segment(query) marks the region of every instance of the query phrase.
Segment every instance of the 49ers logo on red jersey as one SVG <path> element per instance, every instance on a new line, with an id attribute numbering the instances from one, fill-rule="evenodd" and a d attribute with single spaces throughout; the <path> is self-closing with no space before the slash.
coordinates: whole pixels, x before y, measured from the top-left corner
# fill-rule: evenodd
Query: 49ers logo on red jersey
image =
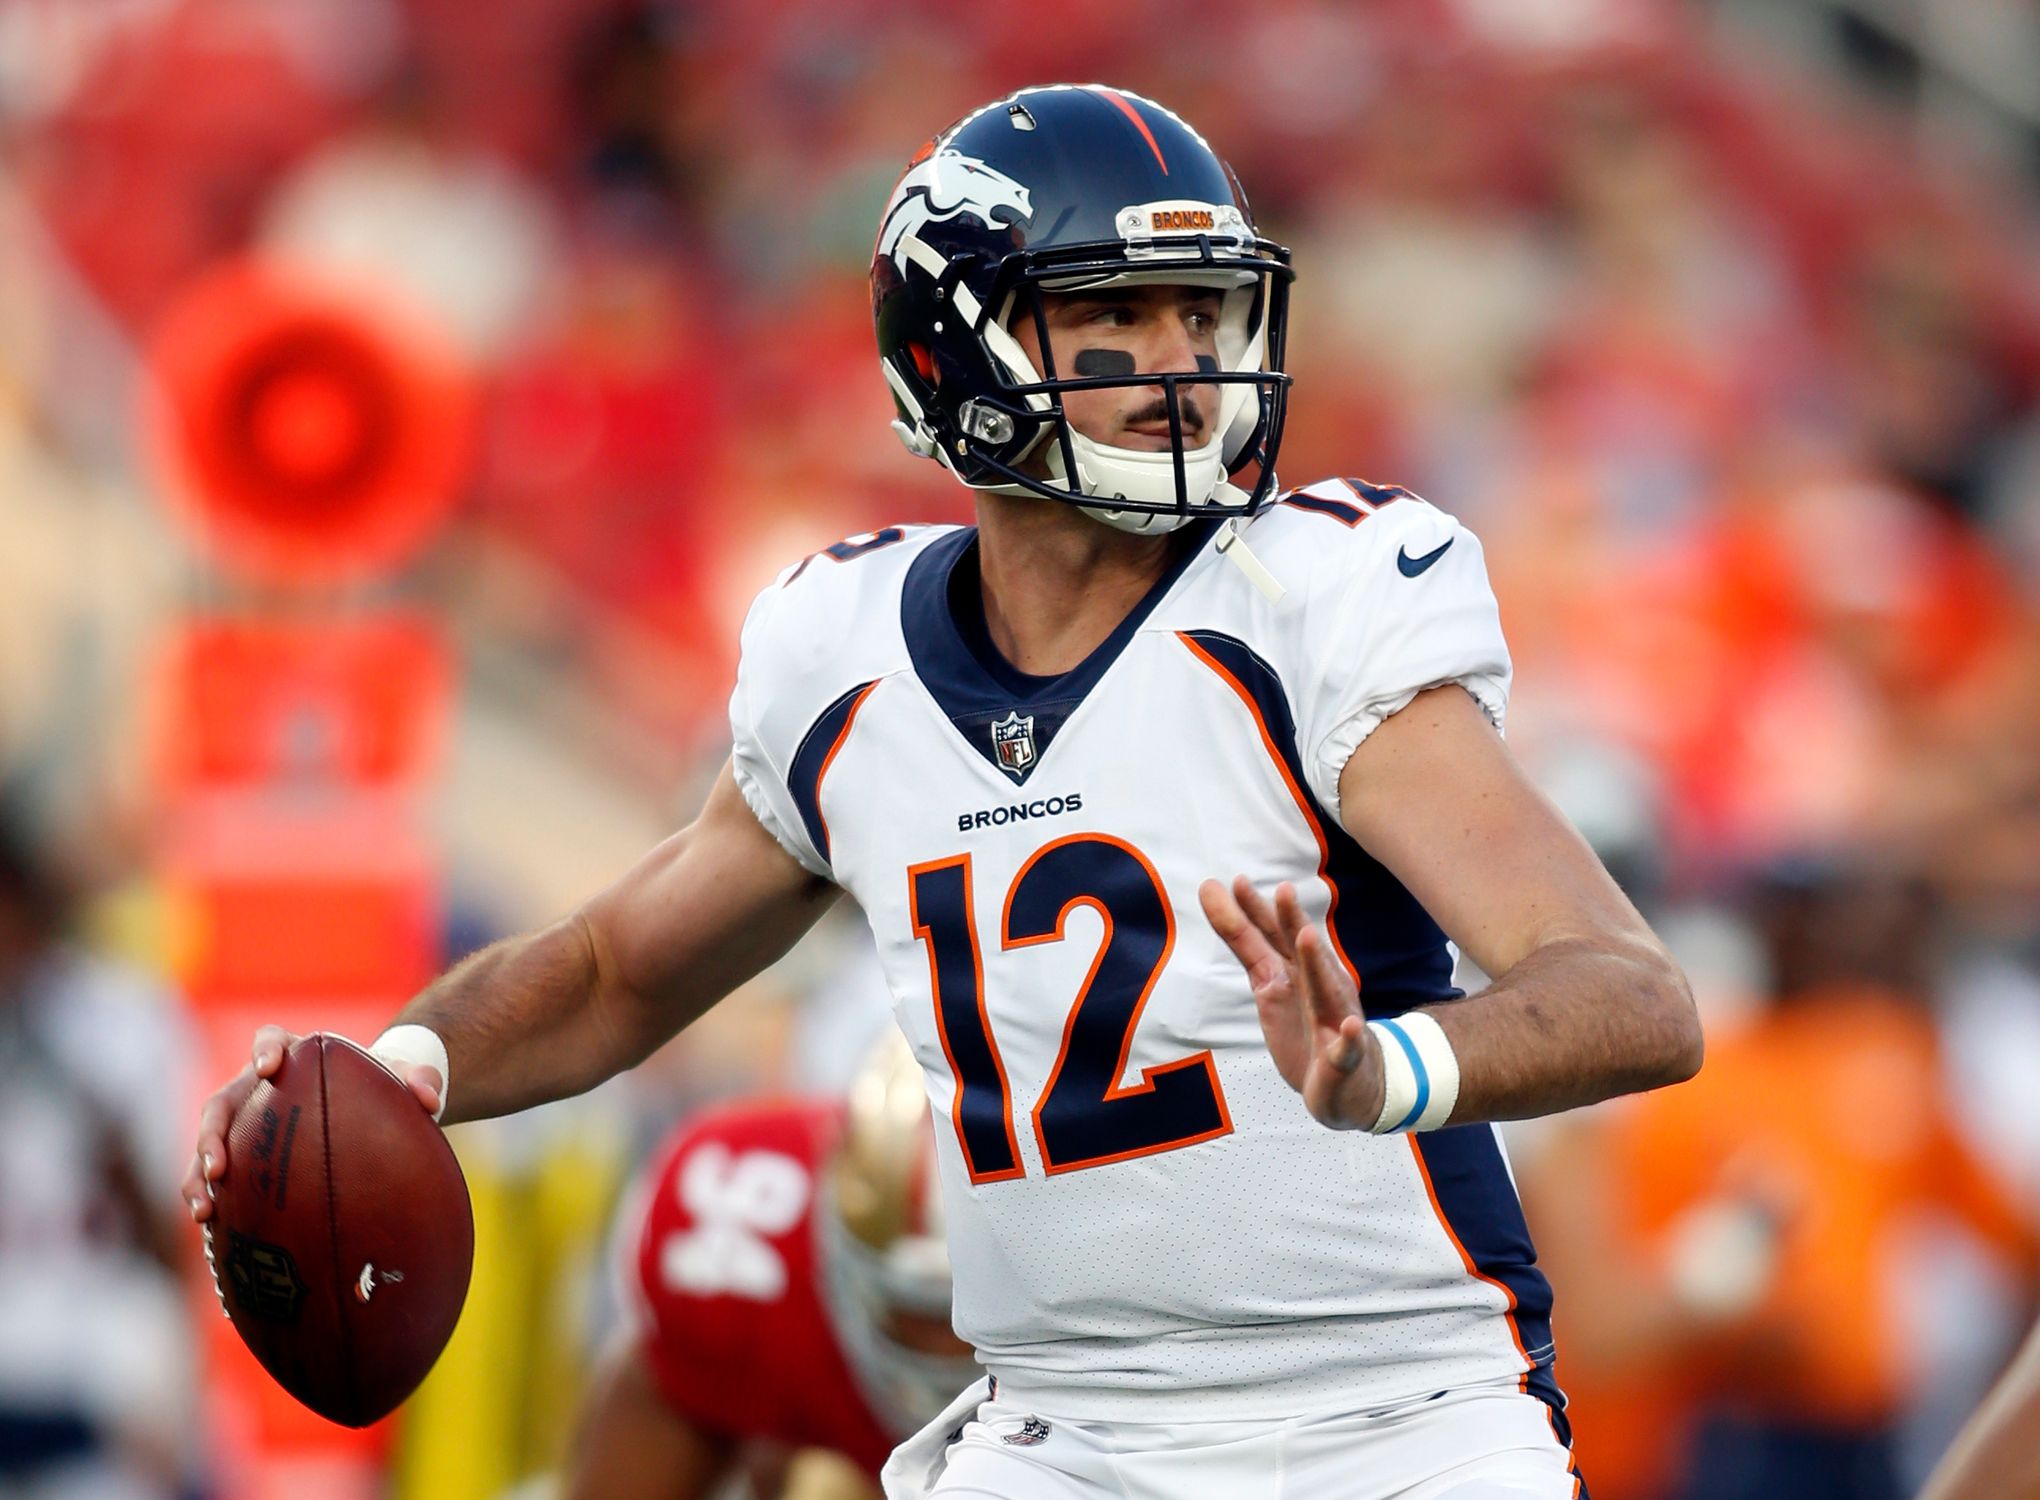
<path id="1" fill-rule="evenodd" d="M 770 1240 L 796 1226 L 806 1210 L 813 1186 L 809 1170 L 794 1157 L 770 1150 L 749 1150 L 735 1155 L 723 1144 L 709 1141 L 693 1151 L 681 1168 L 673 1188 L 692 1225 L 668 1235 L 658 1249 L 660 1277 L 671 1291 L 705 1296 L 724 1295 L 759 1301 L 776 1301 L 786 1292 L 788 1275 L 785 1259 Z"/>

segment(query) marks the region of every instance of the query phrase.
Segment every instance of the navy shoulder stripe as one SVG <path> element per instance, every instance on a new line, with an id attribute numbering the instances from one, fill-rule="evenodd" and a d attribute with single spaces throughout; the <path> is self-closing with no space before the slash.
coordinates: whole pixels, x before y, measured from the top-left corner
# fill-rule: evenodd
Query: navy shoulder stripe
<path id="1" fill-rule="evenodd" d="M 821 783 L 835 755 L 848 735 L 858 709 L 876 683 L 876 679 L 852 687 L 827 707 L 805 733 L 795 753 L 789 773 L 789 789 L 812 844 L 825 862 L 831 861 L 829 832 L 819 804 Z"/>
<path id="2" fill-rule="evenodd" d="M 1185 638 L 1208 657 L 1248 696 L 1325 848 L 1324 875 L 1334 892 L 1329 922 L 1337 945 L 1359 974 L 1363 1008 L 1371 1018 L 1391 1017 L 1420 1004 L 1456 997 L 1460 992 L 1451 984 L 1451 959 L 1442 930 L 1399 880 L 1352 839 L 1311 793 L 1297 746 L 1294 720 L 1286 693 L 1274 668 L 1242 641 L 1217 631 L 1184 631 Z"/>

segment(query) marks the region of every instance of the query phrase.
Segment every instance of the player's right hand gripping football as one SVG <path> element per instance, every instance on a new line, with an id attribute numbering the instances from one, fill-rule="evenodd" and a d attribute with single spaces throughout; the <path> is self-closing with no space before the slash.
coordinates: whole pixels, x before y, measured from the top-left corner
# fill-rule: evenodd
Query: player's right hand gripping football
<path id="1" fill-rule="evenodd" d="M 180 1189 L 193 1220 L 203 1225 L 213 1214 L 212 1185 L 227 1174 L 226 1134 L 236 1113 L 260 1081 L 272 1077 L 279 1069 L 288 1050 L 300 1038 L 278 1026 L 263 1026 L 254 1034 L 249 1065 L 207 1099 L 201 1111 L 195 1152 Z M 427 1112 L 437 1112 L 444 1083 L 436 1068 L 388 1063 Z"/>
<path id="2" fill-rule="evenodd" d="M 1281 1077 L 1299 1092 L 1312 1117 L 1334 1129 L 1369 1129 L 1380 1117 L 1385 1086 L 1379 1043 L 1366 1026 L 1356 983 L 1333 953 L 1326 931 L 1307 920 L 1292 884 L 1278 884 L 1272 903 L 1240 875 L 1229 889 L 1216 879 L 1203 882 L 1198 895 L 1207 918 L 1246 971 L 1267 1045 Z"/>

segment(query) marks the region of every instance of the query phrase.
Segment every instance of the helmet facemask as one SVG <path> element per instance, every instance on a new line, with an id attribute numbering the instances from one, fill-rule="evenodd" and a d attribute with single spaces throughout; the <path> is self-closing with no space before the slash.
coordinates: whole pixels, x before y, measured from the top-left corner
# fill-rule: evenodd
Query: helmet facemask
<path id="1" fill-rule="evenodd" d="M 1232 478 L 1271 450 L 1279 433 L 1288 377 L 1280 371 L 1279 333 L 1287 292 L 1288 267 L 1273 258 L 1213 257 L 1207 248 L 1203 259 L 1142 265 L 1124 260 L 1086 267 L 1040 265 L 1007 292 L 977 330 L 979 342 L 999 384 L 998 397 L 965 402 L 958 416 L 971 457 L 989 474 L 970 483 L 991 492 L 1040 495 L 1080 505 L 1115 529 L 1145 533 L 1168 532 L 1202 516 L 1251 515 L 1273 490 L 1273 471 L 1263 463 L 1251 493 L 1235 486 Z M 1052 334 L 1044 297 L 1143 285 L 1207 286 L 1219 294 L 1215 360 L 1201 357 L 1198 370 L 1163 372 L 1099 368 L 1079 373 L 1086 350 L 1072 349 L 1068 333 Z M 1156 451 L 1115 446 L 1087 436 L 1068 418 L 1066 393 L 1113 388 L 1159 390 L 1171 425 L 1171 444 Z M 1201 386 L 1218 392 L 1216 417 L 1194 447 L 1186 437 L 1189 391 Z M 1031 318 L 1045 368 L 1038 368 L 1010 327 L 1020 318 Z"/>

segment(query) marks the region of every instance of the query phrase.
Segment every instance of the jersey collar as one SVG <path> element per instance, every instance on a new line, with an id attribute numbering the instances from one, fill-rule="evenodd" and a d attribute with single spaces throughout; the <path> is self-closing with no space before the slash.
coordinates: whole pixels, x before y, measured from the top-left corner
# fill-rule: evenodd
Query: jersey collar
<path id="1" fill-rule="evenodd" d="M 1023 784 L 1042 761 L 1051 742 L 1193 561 L 1204 552 L 1219 523 L 1202 520 L 1185 529 L 1183 547 L 1163 574 L 1106 639 L 1070 671 L 1049 677 L 1026 674 L 1013 667 L 992 643 L 985 622 L 979 573 L 977 528 L 963 528 L 934 540 L 912 563 L 902 590 L 902 626 L 915 673 L 964 740 L 1014 785 Z"/>

